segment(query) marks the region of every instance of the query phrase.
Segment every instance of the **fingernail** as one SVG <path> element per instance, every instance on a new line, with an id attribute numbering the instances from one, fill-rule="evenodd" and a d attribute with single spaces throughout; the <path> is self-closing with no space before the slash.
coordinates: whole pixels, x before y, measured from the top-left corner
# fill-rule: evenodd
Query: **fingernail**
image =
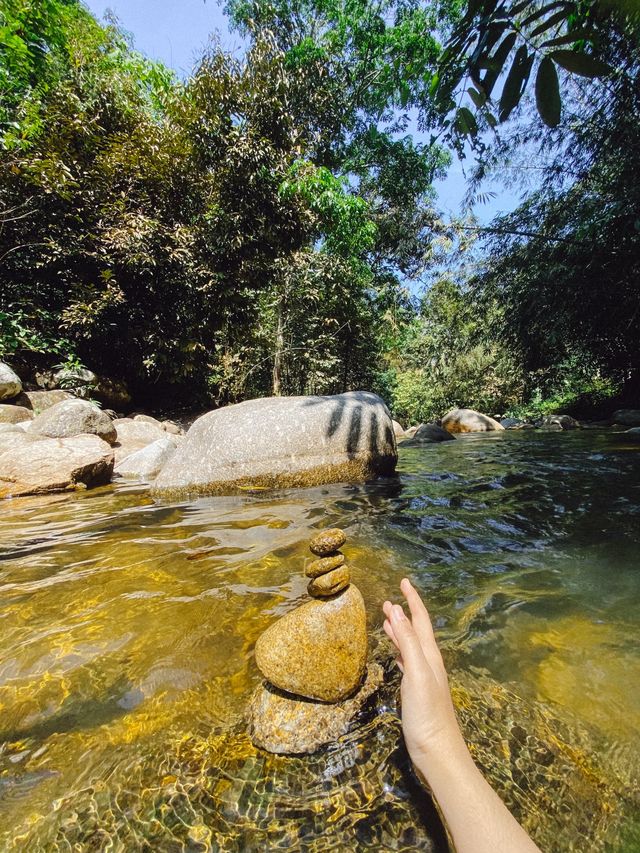
<path id="1" fill-rule="evenodd" d="M 406 619 L 403 609 L 400 605 L 394 605 L 392 609 L 394 617 L 398 620 L 401 621 Z"/>

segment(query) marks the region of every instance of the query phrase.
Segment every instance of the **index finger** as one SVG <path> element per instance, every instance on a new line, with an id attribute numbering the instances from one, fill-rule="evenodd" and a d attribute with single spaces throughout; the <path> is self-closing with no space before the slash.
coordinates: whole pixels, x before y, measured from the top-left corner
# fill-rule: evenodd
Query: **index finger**
<path id="1" fill-rule="evenodd" d="M 404 578 L 401 583 L 401 590 L 408 604 L 412 619 L 412 623 L 420 641 L 425 656 L 430 665 L 444 668 L 440 651 L 436 641 L 430 617 L 426 608 L 420 596 L 408 579 Z"/>

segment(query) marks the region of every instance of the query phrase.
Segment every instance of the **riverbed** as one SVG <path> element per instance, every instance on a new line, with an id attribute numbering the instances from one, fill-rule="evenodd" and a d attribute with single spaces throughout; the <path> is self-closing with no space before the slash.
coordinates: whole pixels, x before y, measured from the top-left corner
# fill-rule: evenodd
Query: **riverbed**
<path id="1" fill-rule="evenodd" d="M 545 850 L 640 850 L 638 782 L 640 705 L 640 443 L 610 431 L 547 433 L 529 431 L 475 435 L 423 448 L 401 448 L 397 476 L 365 485 L 338 485 L 171 503 L 153 501 L 145 488 L 124 484 L 81 493 L 3 501 L 0 510 L 0 848 L 10 850 L 447 850 L 447 840 L 436 811 L 412 771 L 403 748 L 397 714 L 398 676 L 382 626 L 381 604 L 407 574 L 425 595 L 444 652 L 465 733 L 479 765 Z M 253 749 L 245 734 L 244 711 L 260 678 L 252 655 L 256 639 L 266 627 L 305 598 L 303 569 L 309 537 L 328 525 L 346 530 L 346 558 L 367 605 L 372 656 L 385 665 L 388 683 L 344 741 L 310 758 L 270 757 Z"/>

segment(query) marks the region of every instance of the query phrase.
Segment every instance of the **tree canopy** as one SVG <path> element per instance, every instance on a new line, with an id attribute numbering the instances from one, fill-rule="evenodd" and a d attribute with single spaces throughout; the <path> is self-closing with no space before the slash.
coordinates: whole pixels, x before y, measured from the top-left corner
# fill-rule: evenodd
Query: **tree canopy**
<path id="1" fill-rule="evenodd" d="M 379 389 L 406 419 L 436 417 L 446 405 L 473 403 L 494 411 L 519 405 L 569 371 L 630 389 L 637 380 L 639 199 L 633 178 L 638 155 L 638 25 L 632 9 L 590 0 L 558 2 L 365 0 L 228 0 L 227 13 L 250 41 L 245 56 L 232 57 L 212 43 L 186 80 L 138 53 L 114 20 L 100 25 L 78 0 L 6 0 L 0 13 L 0 353 L 26 369 L 71 359 L 129 383 L 136 396 L 162 405 L 200 401 L 218 404 L 266 393 L 326 393 L 361 386 Z M 487 227 L 484 239 L 468 242 L 478 223 L 442 221 L 432 182 L 445 174 L 453 156 L 473 157 L 472 187 L 538 163 L 539 178 L 520 208 Z"/>

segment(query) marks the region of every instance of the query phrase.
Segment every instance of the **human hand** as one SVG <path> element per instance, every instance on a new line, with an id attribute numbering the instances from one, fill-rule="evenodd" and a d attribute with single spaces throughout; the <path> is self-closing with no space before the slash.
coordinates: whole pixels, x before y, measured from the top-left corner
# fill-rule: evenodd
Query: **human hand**
<path id="1" fill-rule="evenodd" d="M 406 577 L 401 583 L 400 588 L 408 604 L 412 619 L 407 618 L 401 606 L 385 601 L 383 607 L 385 617 L 384 630 L 400 653 L 398 663 L 403 675 L 401 683 L 401 713 L 404 738 L 413 763 L 419 767 L 436 751 L 464 745 L 453 707 L 445 667 L 435 639 L 429 615 L 419 595 Z"/>

